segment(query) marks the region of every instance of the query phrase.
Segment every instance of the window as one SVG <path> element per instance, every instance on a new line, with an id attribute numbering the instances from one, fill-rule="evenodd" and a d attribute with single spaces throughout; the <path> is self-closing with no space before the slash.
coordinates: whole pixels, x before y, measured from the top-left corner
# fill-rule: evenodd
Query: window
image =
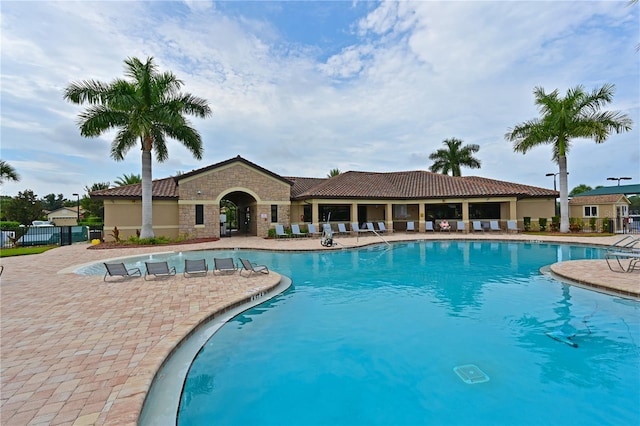
<path id="1" fill-rule="evenodd" d="M 195 206 L 195 224 L 198 225 L 203 225 L 204 223 L 204 206 L 200 204 L 196 205 Z"/>
<path id="2" fill-rule="evenodd" d="M 434 220 L 447 218 L 448 219 L 462 219 L 462 203 L 453 203 L 451 204 L 425 204 L 425 210 L 426 218 L 431 221 Z"/>
<path id="3" fill-rule="evenodd" d="M 597 217 L 598 215 L 597 206 L 584 206 L 584 217 Z"/>
<path id="4" fill-rule="evenodd" d="M 276 205 L 271 205 L 271 222 L 273 223 L 277 223 L 278 221 L 278 206 Z"/>
<path id="5" fill-rule="evenodd" d="M 321 222 L 325 222 L 329 220 L 336 222 L 349 222 L 351 217 L 351 205 L 319 205 L 319 212 L 320 216 L 319 219 Z"/>
<path id="6" fill-rule="evenodd" d="M 312 206 L 310 205 L 304 205 L 303 208 L 304 221 L 307 222 L 311 222 L 312 220 Z"/>

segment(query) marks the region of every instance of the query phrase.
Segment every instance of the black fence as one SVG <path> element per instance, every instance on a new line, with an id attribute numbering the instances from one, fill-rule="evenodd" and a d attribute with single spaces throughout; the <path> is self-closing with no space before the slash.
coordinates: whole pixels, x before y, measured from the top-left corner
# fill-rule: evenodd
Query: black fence
<path id="1" fill-rule="evenodd" d="M 25 247 L 30 246 L 57 245 L 70 245 L 76 242 L 88 241 L 89 237 L 89 231 L 88 227 L 82 226 L 32 226 L 16 231 L 2 231 L 0 239 L 0 247 L 7 248 L 17 246 Z"/>

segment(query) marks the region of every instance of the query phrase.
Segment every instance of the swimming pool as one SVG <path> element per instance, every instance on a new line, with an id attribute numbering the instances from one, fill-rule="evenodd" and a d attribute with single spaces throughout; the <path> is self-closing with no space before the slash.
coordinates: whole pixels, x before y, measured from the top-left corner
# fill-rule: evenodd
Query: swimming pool
<path id="1" fill-rule="evenodd" d="M 291 290 L 234 318 L 211 338 L 192 363 L 181 399 L 178 424 L 273 425 L 329 424 L 334 425 L 491 424 L 638 424 L 640 417 L 640 343 L 639 303 L 563 284 L 539 273 L 539 268 L 558 261 L 602 257 L 601 249 L 550 244 L 474 242 L 431 242 L 427 241 L 336 252 L 302 253 L 241 252 L 245 256 L 294 279 Z M 546 333 L 574 332 L 577 348 L 549 338 Z M 470 364 L 483 380 L 465 380 L 455 372 Z M 237 251 L 217 252 L 217 256 L 238 256 Z"/>

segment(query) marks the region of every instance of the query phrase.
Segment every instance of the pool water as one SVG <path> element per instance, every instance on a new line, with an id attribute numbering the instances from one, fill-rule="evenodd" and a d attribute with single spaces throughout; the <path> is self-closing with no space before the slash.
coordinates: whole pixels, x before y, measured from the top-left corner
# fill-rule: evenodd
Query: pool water
<path id="1" fill-rule="evenodd" d="M 550 244 L 469 242 L 414 242 L 346 251 L 305 253 L 239 252 L 244 256 L 292 278 L 294 284 L 287 292 L 234 318 L 211 338 L 192 363 L 182 394 L 178 418 L 178 425 L 544 425 L 640 425 L 640 303 L 567 285 L 540 274 L 539 268 L 563 260 L 603 257 L 601 249 Z M 455 371 L 469 364 L 485 374 L 488 380 L 466 383 Z M 550 338 L 546 333 L 566 334 L 577 347 Z M 215 254 L 238 257 L 238 251 Z"/>

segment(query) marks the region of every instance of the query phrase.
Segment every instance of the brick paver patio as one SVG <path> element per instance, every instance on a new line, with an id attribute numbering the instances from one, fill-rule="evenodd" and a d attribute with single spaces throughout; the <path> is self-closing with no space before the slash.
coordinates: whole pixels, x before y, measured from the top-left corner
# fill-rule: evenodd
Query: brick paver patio
<path id="1" fill-rule="evenodd" d="M 72 266 L 117 257 L 158 252 L 226 248 L 250 248 L 280 250 L 322 250 L 318 239 L 267 240 L 255 237 L 232 237 L 215 242 L 190 245 L 102 250 L 88 250 L 86 244 L 56 248 L 42 254 L 1 259 L 5 269 L 0 280 L 0 423 L 4 425 L 91 425 L 96 424 L 131 425 L 136 424 L 147 392 L 155 374 L 176 345 L 198 325 L 214 314 L 255 294 L 276 287 L 281 277 L 276 273 L 246 278 L 235 275 L 184 278 L 180 273 L 174 277 L 146 281 L 141 278 L 104 283 L 101 276 L 81 276 L 68 272 Z M 611 273 L 602 259 L 559 263 L 552 266 L 554 272 L 581 282 L 619 290 L 638 297 L 640 290 L 639 273 Z M 609 245 L 620 237 L 534 237 L 523 235 L 478 235 L 398 234 L 383 237 L 390 241 L 440 238 L 461 239 L 541 240 L 574 243 Z M 346 237 L 336 239 L 342 244 L 337 249 L 381 242 L 376 236 L 358 238 Z"/>

